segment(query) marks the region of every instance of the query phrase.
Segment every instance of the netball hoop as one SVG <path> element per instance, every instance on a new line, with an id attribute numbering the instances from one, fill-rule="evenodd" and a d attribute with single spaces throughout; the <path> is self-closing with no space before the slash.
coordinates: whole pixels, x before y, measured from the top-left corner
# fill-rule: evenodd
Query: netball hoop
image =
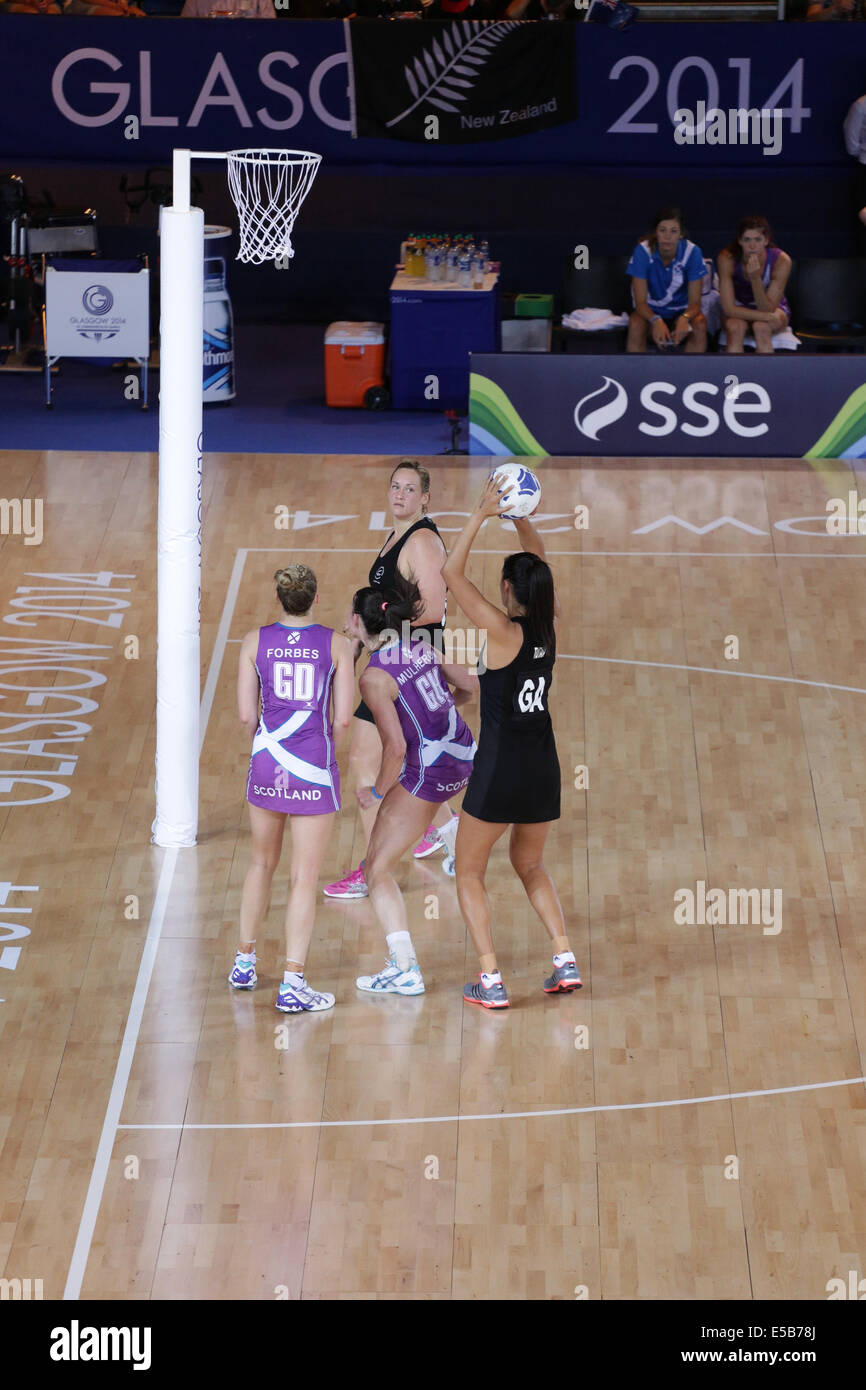
<path id="1" fill-rule="evenodd" d="M 152 826 L 152 842 L 165 848 L 195 845 L 198 820 L 198 765 L 200 749 L 200 704 L 213 698 L 213 690 L 200 691 L 200 623 L 202 475 L 202 372 L 204 211 L 190 206 L 190 167 L 192 158 L 227 160 L 229 188 L 238 213 L 240 232 L 239 260 L 256 265 L 270 260 L 285 268 L 294 254 L 290 239 L 294 221 L 322 160 L 320 155 L 304 151 L 255 149 L 205 153 L 181 149 L 173 151 L 172 204 L 161 209 L 158 554 L 156 752 L 156 814 Z"/>

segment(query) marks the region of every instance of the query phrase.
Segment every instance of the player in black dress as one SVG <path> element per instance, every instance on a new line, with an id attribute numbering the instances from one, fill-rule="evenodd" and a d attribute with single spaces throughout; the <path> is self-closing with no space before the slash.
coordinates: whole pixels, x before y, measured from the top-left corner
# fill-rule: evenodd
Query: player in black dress
<path id="1" fill-rule="evenodd" d="M 547 930 L 553 946 L 553 973 L 542 985 L 546 993 L 571 992 L 582 984 L 568 941 L 563 912 L 554 883 L 543 863 L 543 848 L 552 822 L 560 817 L 560 770 L 548 704 L 556 651 L 556 622 L 559 610 L 542 540 L 528 518 L 514 522 L 523 551 L 506 557 L 500 578 L 500 596 L 505 612 L 491 604 L 464 574 L 470 548 L 484 520 L 508 509 L 507 486 L 491 475 L 473 512 L 441 570 L 448 586 L 464 614 L 487 634 L 479 663 L 481 726 L 472 775 L 464 797 L 456 843 L 456 878 L 460 907 L 479 956 L 480 981 L 464 986 L 464 1000 L 488 1009 L 508 1007 L 509 1000 L 498 969 L 492 937 L 485 874 L 492 847 L 511 824 L 509 857 L 532 905 Z"/>
<path id="2" fill-rule="evenodd" d="M 389 484 L 389 499 L 394 527 L 370 568 L 368 584 L 383 591 L 394 589 L 397 574 L 418 586 L 422 599 L 422 607 L 409 630 L 409 643 L 415 633 L 442 651 L 441 636 L 444 629 L 447 594 L 440 568 L 447 552 L 434 522 L 426 514 L 430 496 L 430 474 L 418 462 L 406 459 L 393 470 Z M 372 714 L 362 699 L 355 711 L 352 728 L 349 764 L 356 789 L 372 785 L 380 765 L 382 746 Z M 437 848 L 437 830 L 451 859 L 458 822 L 447 803 L 442 803 L 415 854 L 419 858 Z M 369 895 L 362 863 L 337 882 L 325 886 L 324 893 L 331 898 L 352 899 Z M 374 806 L 360 809 L 365 850 L 368 843 L 378 809 Z M 355 642 L 356 663 L 362 647 Z"/>

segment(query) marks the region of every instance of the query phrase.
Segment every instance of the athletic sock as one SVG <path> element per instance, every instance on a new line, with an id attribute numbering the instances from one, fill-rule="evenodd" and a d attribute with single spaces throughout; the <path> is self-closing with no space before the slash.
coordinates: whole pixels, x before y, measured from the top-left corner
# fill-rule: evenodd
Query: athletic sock
<path id="1" fill-rule="evenodd" d="M 385 936 L 390 956 L 394 959 L 396 966 L 402 971 L 407 971 L 415 961 L 415 955 L 410 933 L 402 931 Z"/>
<path id="2" fill-rule="evenodd" d="M 304 983 L 304 976 L 302 971 L 300 972 L 285 970 L 283 977 L 283 984 L 297 987 Z"/>
<path id="3" fill-rule="evenodd" d="M 256 964 L 256 953 L 254 948 L 251 952 L 243 952 L 239 950 L 236 953 L 236 958 L 241 960 L 253 962 L 251 963 Z"/>
<path id="4" fill-rule="evenodd" d="M 481 979 L 482 985 L 485 989 L 489 989 L 498 984 L 501 984 L 501 973 L 497 970 L 489 973 L 481 972 Z"/>
<path id="5" fill-rule="evenodd" d="M 438 827 L 438 833 L 445 845 L 449 856 L 454 857 L 455 853 L 456 839 L 459 817 L 454 815 L 442 827 Z"/>
<path id="6" fill-rule="evenodd" d="M 553 955 L 554 968 L 561 968 L 567 964 L 575 964 L 575 956 L 570 950 Z"/>

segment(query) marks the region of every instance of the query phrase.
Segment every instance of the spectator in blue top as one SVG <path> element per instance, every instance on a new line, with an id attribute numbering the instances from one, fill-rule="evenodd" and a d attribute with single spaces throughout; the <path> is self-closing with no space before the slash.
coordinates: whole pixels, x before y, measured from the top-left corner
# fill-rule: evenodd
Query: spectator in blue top
<path id="1" fill-rule="evenodd" d="M 659 350 L 677 347 L 684 343 L 686 353 L 706 352 L 707 328 L 701 305 L 701 296 L 706 270 L 701 250 L 686 238 L 682 214 L 678 207 L 661 209 L 654 221 L 652 231 L 634 250 L 626 271 L 631 278 L 634 308 L 630 316 L 626 349 L 629 353 L 646 351 L 648 331 Z"/>

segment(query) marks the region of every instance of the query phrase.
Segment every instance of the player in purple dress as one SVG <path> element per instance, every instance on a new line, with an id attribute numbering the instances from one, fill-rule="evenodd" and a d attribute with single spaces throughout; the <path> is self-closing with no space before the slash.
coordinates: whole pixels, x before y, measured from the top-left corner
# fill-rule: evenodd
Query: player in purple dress
<path id="1" fill-rule="evenodd" d="M 355 593 L 346 632 L 373 653 L 359 683 L 362 697 L 373 716 L 383 745 L 379 772 L 372 786 L 361 786 L 355 794 L 362 809 L 380 802 L 364 866 L 371 903 L 385 932 L 390 957 L 379 974 L 357 978 L 358 988 L 373 993 L 421 994 L 425 990 L 408 927 L 405 903 L 392 872 L 401 857 L 417 840 L 430 821 L 432 808 L 460 794 L 469 781 L 475 749 L 473 736 L 456 709 L 478 693 L 478 678 L 460 666 L 444 662 L 433 646 L 417 637 L 407 647 L 401 640 L 402 627 L 420 612 L 421 597 L 417 586 L 397 577 L 392 590 L 366 586 Z M 453 696 L 445 682 L 456 688 Z"/>
<path id="2" fill-rule="evenodd" d="M 773 354 L 772 336 L 784 331 L 790 320 L 790 307 L 784 293 L 792 265 L 791 258 L 773 243 L 770 225 L 764 217 L 752 214 L 741 221 L 736 238 L 718 255 L 719 291 L 726 336 L 726 354 L 743 353 L 746 333 L 751 330 L 758 354 Z"/>
<path id="3" fill-rule="evenodd" d="M 292 845 L 291 884 L 286 914 L 286 961 L 276 1006 L 281 1012 L 319 1011 L 333 1006 L 334 996 L 313 991 L 304 979 L 305 960 L 312 933 L 319 873 L 341 799 L 336 752 L 349 733 L 354 690 L 352 649 L 346 637 L 310 619 L 317 599 L 317 577 L 307 565 L 295 563 L 275 573 L 276 595 L 284 619 L 246 633 L 241 645 L 238 679 L 238 716 L 252 738 L 247 794 L 253 843 L 252 860 L 242 889 L 239 947 L 228 983 L 241 990 L 256 985 L 255 942 L 269 905 L 273 875 L 279 862 L 287 817 L 291 827 Z"/>

